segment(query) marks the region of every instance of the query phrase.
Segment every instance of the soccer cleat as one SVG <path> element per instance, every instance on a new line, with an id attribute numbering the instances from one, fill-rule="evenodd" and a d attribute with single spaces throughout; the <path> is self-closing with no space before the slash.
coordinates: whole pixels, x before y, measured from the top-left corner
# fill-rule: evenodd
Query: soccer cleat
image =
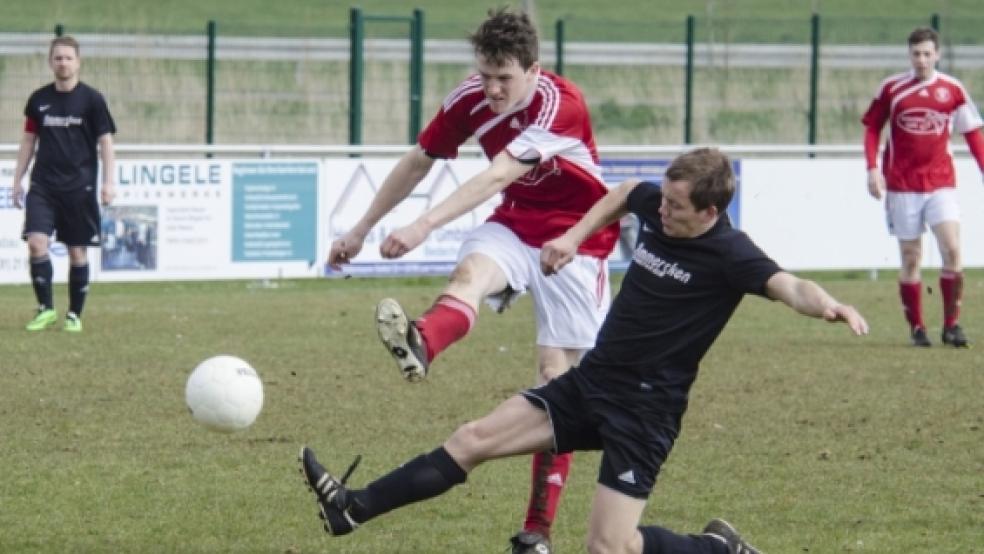
<path id="1" fill-rule="evenodd" d="M 927 334 L 925 329 L 921 327 L 914 327 L 911 332 L 911 337 L 912 345 L 918 347 L 930 347 L 932 344 L 928 338 Z"/>
<path id="2" fill-rule="evenodd" d="M 711 520 L 704 528 L 703 533 L 714 536 L 721 540 L 726 544 L 729 554 L 761 554 L 761 552 L 744 541 L 732 525 L 722 519 L 715 518 Z"/>
<path id="3" fill-rule="evenodd" d="M 958 348 L 969 348 L 969 343 L 962 329 L 959 325 L 954 325 L 951 327 L 944 328 L 942 335 L 942 344 L 949 345 Z"/>
<path id="4" fill-rule="evenodd" d="M 396 300 L 385 298 L 378 303 L 376 311 L 377 330 L 381 340 L 397 363 L 406 380 L 412 382 L 419 382 L 426 377 L 428 369 L 426 354 L 426 350 L 418 330 L 407 317 L 403 309 Z"/>
<path id="5" fill-rule="evenodd" d="M 64 324 L 63 331 L 77 333 L 81 332 L 83 328 L 80 318 L 75 314 L 71 312 L 67 312 Z"/>
<path id="6" fill-rule="evenodd" d="M 349 533 L 359 526 L 352 516 L 350 511 L 355 501 L 345 483 L 361 460 L 361 456 L 357 457 L 340 480 L 334 479 L 317 460 L 313 451 L 309 447 L 303 446 L 298 457 L 301 464 L 300 470 L 310 490 L 315 493 L 320 509 L 320 517 L 324 522 L 324 528 L 327 533 L 334 536 L 341 536 Z"/>
<path id="7" fill-rule="evenodd" d="M 46 329 L 56 323 L 57 319 L 57 312 L 53 309 L 48 309 L 40 308 L 35 316 L 25 327 L 27 331 L 38 331 Z"/>
<path id="8" fill-rule="evenodd" d="M 540 533 L 526 531 L 522 531 L 510 538 L 512 554 L 550 554 L 552 551 L 550 541 Z"/>

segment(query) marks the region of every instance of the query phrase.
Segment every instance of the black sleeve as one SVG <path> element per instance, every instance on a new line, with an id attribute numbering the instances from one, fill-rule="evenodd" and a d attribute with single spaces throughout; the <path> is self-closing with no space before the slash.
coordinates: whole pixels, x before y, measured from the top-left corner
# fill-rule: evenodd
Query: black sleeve
<path id="1" fill-rule="evenodd" d="M 731 241 L 729 260 L 726 277 L 733 287 L 742 292 L 767 297 L 766 290 L 766 283 L 774 275 L 782 270 L 777 263 L 766 255 L 747 235 L 739 231 L 734 231 L 735 234 Z"/>
<path id="2" fill-rule="evenodd" d="M 627 198 L 627 206 L 629 211 L 634 214 L 643 222 L 648 222 L 652 225 L 659 221 L 659 209 L 662 201 L 661 186 L 652 182 L 646 181 L 642 181 L 630 192 Z"/>
<path id="3" fill-rule="evenodd" d="M 99 92 L 94 90 L 90 105 L 89 116 L 93 137 L 97 139 L 107 133 L 116 133 L 116 128 L 115 123 L 110 113 L 104 97 Z"/>

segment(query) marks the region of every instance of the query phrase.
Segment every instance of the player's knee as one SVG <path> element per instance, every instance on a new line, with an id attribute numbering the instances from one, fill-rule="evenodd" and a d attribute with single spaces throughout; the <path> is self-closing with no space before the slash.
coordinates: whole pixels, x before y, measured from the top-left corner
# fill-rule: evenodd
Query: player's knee
<path id="1" fill-rule="evenodd" d="M 636 532 L 631 536 L 621 536 L 613 532 L 609 529 L 601 529 L 591 528 L 588 533 L 587 542 L 587 551 L 591 554 L 625 554 L 631 552 L 638 552 L 641 547 L 641 540 L 639 545 L 633 545 L 633 541 L 637 536 Z"/>
<path id="2" fill-rule="evenodd" d="M 36 233 L 28 235 L 27 242 L 30 256 L 35 258 L 44 256 L 48 253 L 49 243 L 47 237 L 42 234 Z"/>
<path id="3" fill-rule="evenodd" d="M 470 465 L 479 463 L 484 460 L 484 453 L 490 443 L 491 433 L 482 425 L 481 421 L 470 421 L 460 426 L 451 436 L 447 442 L 449 449 L 459 454 L 464 458 L 464 462 Z"/>
<path id="4" fill-rule="evenodd" d="M 538 378 L 540 383 L 545 383 L 557 377 L 558 377 L 569 369 L 568 364 L 562 364 L 552 363 L 545 361 L 541 361 L 538 370 Z"/>

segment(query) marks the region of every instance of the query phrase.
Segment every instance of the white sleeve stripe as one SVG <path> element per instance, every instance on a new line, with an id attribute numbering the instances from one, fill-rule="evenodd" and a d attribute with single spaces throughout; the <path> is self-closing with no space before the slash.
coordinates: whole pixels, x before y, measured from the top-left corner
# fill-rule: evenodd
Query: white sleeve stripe
<path id="1" fill-rule="evenodd" d="M 442 105 L 445 112 L 449 109 L 462 98 L 467 95 L 481 89 L 480 75 L 473 75 L 464 81 L 446 97 Z"/>
<path id="2" fill-rule="evenodd" d="M 549 129 L 553 123 L 559 108 L 559 91 L 555 83 L 546 78 L 541 78 L 537 87 L 541 94 L 543 99 L 542 105 L 536 121 L 532 124 L 545 129 Z"/>

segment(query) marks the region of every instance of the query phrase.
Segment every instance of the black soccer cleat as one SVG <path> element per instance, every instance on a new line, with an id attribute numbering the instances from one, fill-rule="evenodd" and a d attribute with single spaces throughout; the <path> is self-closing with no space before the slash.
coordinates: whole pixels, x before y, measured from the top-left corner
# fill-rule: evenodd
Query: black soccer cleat
<path id="1" fill-rule="evenodd" d="M 969 348 L 969 343 L 962 329 L 959 325 L 952 325 L 954 326 L 944 328 L 942 335 L 942 344 L 949 345 L 958 348 Z"/>
<path id="2" fill-rule="evenodd" d="M 521 531 L 510 538 L 511 550 L 511 554 L 551 554 L 552 550 L 550 541 L 544 535 L 535 532 Z"/>
<path id="3" fill-rule="evenodd" d="M 761 552 L 747 543 L 742 538 L 732 525 L 722 519 L 714 518 L 704 528 L 703 533 L 715 536 L 724 542 L 728 549 L 729 554 L 761 554 Z"/>
<path id="4" fill-rule="evenodd" d="M 376 315 L 377 329 L 380 339 L 398 365 L 405 379 L 410 382 L 419 382 L 426 377 L 428 369 L 426 350 L 419 332 L 416 327 L 407 317 L 405 311 L 395 299 L 387 298 L 382 300 L 377 304 Z"/>
<path id="5" fill-rule="evenodd" d="M 304 445 L 299 453 L 300 470 L 310 491 L 315 493 L 320 510 L 319 517 L 324 521 L 324 529 L 329 535 L 338 536 L 346 535 L 358 527 L 359 523 L 352 517 L 351 510 L 356 501 L 351 494 L 345 483 L 361 460 L 361 456 L 357 457 L 340 480 L 334 479 L 317 460 L 313 451 Z"/>
<path id="6" fill-rule="evenodd" d="M 924 328 L 920 327 L 914 327 L 911 331 L 911 341 L 913 346 L 920 347 L 931 347 L 932 345 Z"/>

